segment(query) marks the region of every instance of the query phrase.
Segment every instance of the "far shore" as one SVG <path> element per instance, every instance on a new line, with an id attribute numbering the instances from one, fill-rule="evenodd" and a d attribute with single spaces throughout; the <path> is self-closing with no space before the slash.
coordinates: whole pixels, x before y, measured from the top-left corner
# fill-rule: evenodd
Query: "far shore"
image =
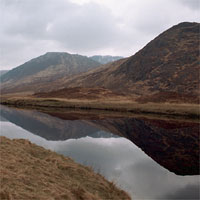
<path id="1" fill-rule="evenodd" d="M 200 111 L 200 104 L 172 103 L 151 103 L 153 102 L 145 103 L 140 103 L 132 101 L 119 101 L 111 99 L 106 100 L 104 99 L 89 100 L 85 99 L 86 100 L 74 99 L 55 98 L 21 97 L 1 97 L 1 105 L 7 105 L 16 107 L 43 108 L 52 108 L 56 109 L 69 108 L 85 110 L 104 111 L 111 111 L 117 113 L 143 114 L 148 115 L 155 115 L 177 117 L 192 119 L 199 119 Z"/>

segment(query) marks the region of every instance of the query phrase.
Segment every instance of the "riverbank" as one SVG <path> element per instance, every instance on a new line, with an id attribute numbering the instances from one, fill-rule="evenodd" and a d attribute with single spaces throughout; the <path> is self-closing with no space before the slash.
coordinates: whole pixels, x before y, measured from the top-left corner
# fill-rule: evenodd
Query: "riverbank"
<path id="1" fill-rule="evenodd" d="M 200 114 L 200 108 L 199 104 L 194 104 L 162 103 L 140 103 L 128 100 L 127 101 L 109 100 L 103 100 L 105 101 L 97 100 L 84 100 L 74 99 L 52 98 L 46 98 L 24 97 L 1 97 L 1 104 L 5 105 L 9 105 L 17 107 L 28 107 L 35 108 L 39 107 L 48 108 L 69 108 L 87 110 L 108 111 L 117 112 L 130 113 L 150 115 L 155 114 L 153 115 L 170 116 L 181 117 L 185 118 L 198 119 Z"/>
<path id="2" fill-rule="evenodd" d="M 62 156 L 31 143 L 27 140 L 21 139 L 16 139 L 12 140 L 1 136 L 0 139 L 0 166 L 1 172 L 0 181 L 1 185 L 0 190 L 0 199 L 68 199 L 72 200 L 83 199 L 91 200 L 94 199 L 130 199 L 129 195 L 119 189 L 113 184 L 100 175 L 95 173 L 89 168 L 76 163 L 72 159 Z"/>

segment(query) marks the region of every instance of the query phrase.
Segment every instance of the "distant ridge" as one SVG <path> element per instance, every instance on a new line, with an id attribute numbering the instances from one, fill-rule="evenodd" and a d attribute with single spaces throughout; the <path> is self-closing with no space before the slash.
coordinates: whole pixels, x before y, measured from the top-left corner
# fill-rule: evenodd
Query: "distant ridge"
<path id="1" fill-rule="evenodd" d="M 112 56 L 108 55 L 104 56 L 100 55 L 95 55 L 88 58 L 92 58 L 91 59 L 98 62 L 102 64 L 105 64 L 116 61 L 123 58 L 124 57 L 118 56 Z"/>
<path id="2" fill-rule="evenodd" d="M 9 71 L 10 70 L 0 70 L 0 77 Z"/>
<path id="3" fill-rule="evenodd" d="M 2 87 L 4 89 L 11 92 L 14 91 L 25 91 L 30 89 L 33 90 L 47 86 L 49 82 L 54 81 L 63 77 L 67 77 L 84 72 L 97 67 L 101 64 L 87 57 L 76 54 L 71 54 L 63 52 L 48 52 L 48 53 L 33 59 L 11 70 L 5 74 L 1 77 Z"/>

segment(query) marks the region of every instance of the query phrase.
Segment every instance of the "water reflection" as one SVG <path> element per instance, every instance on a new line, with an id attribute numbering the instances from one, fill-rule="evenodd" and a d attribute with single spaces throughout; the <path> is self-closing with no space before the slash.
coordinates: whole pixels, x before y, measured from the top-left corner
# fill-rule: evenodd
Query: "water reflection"
<path id="1" fill-rule="evenodd" d="M 52 124 L 54 119 L 61 126 L 65 121 L 34 111 L 24 111 L 7 108 L 3 108 L 5 112 L 2 112 L 4 119 L 9 120 L 1 122 L 1 134 L 11 138 L 26 138 L 37 144 L 65 155 L 71 157 L 78 162 L 87 165 L 92 166 L 96 171 L 101 173 L 110 180 L 114 180 L 119 186 L 129 192 L 134 199 L 199 199 L 199 176 L 178 176 L 164 168 L 145 154 L 142 150 L 132 143 L 131 141 L 121 137 L 113 137 L 114 135 L 105 130 L 112 130 L 112 132 L 119 135 L 123 133 L 127 138 L 131 138 L 131 131 L 135 130 L 133 140 L 139 132 L 138 130 L 142 129 L 148 135 L 148 130 L 152 133 L 156 128 L 148 120 L 146 121 L 139 119 L 109 119 L 98 122 L 97 120 L 81 121 L 81 122 L 86 124 L 90 137 L 85 134 L 81 135 L 82 130 L 85 133 L 84 126 L 81 126 L 83 130 L 76 128 L 74 134 L 67 134 L 67 132 L 73 132 L 70 130 L 65 129 L 66 132 L 62 132 L 62 135 L 59 135 L 59 131 L 55 133 L 53 141 L 47 140 L 45 137 L 39 136 L 40 125 L 37 128 L 37 134 L 34 132 L 36 129 L 29 129 L 24 125 L 20 125 L 19 121 L 25 123 L 26 116 L 33 119 L 39 123 L 50 123 L 50 127 L 54 127 L 54 130 L 58 130 L 57 124 Z M 144 143 L 151 139 L 151 134 L 146 138 L 140 133 Z M 17 116 L 21 118 L 20 113 L 24 116 L 23 120 L 14 120 Z M 182 124 L 182 129 L 188 129 L 188 126 Z M 55 138 L 66 138 L 66 134 L 69 140 L 62 140 Z M 68 136 L 74 136 L 80 139 L 73 139 Z M 13 118 L 11 117 L 13 112 L 16 114 Z M 72 123 L 74 126 L 81 123 Z M 159 129 L 163 135 L 163 130 Z M 160 140 L 161 137 L 155 136 L 156 137 Z M 164 126 L 162 123 L 158 126 Z M 71 121 L 74 122 L 80 122 L 80 119 L 79 121 Z M 71 123 L 67 121 L 68 125 Z M 92 135 L 96 137 L 91 138 Z M 12 118 L 12 123 L 10 122 Z"/>
<path id="2" fill-rule="evenodd" d="M 105 127 L 113 133 L 122 135 L 130 140 L 144 151 L 148 155 L 161 165 L 173 172 L 180 175 L 195 175 L 199 174 L 199 155 L 200 151 L 199 146 L 199 124 L 192 122 L 186 122 L 169 120 L 147 119 L 143 119 L 129 118 L 127 119 L 109 119 L 98 121 L 93 121 L 94 124 L 98 124 L 98 127 Z"/>
<path id="3" fill-rule="evenodd" d="M 89 136 L 94 137 L 116 137 L 120 136 L 125 137 L 131 141 L 139 147 L 148 155 L 158 163 L 167 169 L 179 175 L 195 175 L 199 174 L 199 124 L 192 122 L 181 122 L 177 121 L 137 118 L 113 118 L 97 120 L 92 119 L 82 120 L 69 120 L 71 115 L 67 115 L 67 121 L 47 114 L 36 111 L 13 109 L 3 106 L 2 105 L 1 113 L 1 117 L 35 134 L 48 140 L 64 140 Z M 62 112 L 62 117 L 64 117 L 64 112 Z"/>
<path id="4" fill-rule="evenodd" d="M 1 106 L 1 121 L 6 120 L 7 120 L 35 134 L 46 139 L 47 140 L 65 140 L 73 138 L 79 138 L 87 136 L 100 137 L 98 136 L 105 137 L 109 137 L 113 135 L 113 134 L 106 132 L 102 131 L 102 129 L 92 126 L 85 121 L 83 120 L 63 120 L 56 117 L 53 117 L 47 114 L 39 112 L 32 110 L 26 110 L 14 109 L 3 106 Z"/>

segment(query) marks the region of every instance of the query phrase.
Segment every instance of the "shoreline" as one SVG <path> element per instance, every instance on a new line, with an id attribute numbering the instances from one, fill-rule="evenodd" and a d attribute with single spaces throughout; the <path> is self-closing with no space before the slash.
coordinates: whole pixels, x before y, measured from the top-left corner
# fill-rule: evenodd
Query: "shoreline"
<path id="1" fill-rule="evenodd" d="M 174 117 L 190 119 L 200 119 L 200 105 L 196 104 L 189 104 L 167 103 L 139 103 L 131 101 L 124 101 L 104 100 L 100 99 L 96 100 L 86 100 L 72 99 L 50 98 L 43 98 L 21 97 L 1 97 L 1 101 L 0 104 L 4 105 L 17 107 L 22 108 L 30 108 L 35 109 L 39 108 L 54 109 L 73 109 L 86 111 L 90 111 L 107 112 L 128 114 L 149 115 L 157 115 L 165 117 Z"/>
<path id="2" fill-rule="evenodd" d="M 70 158 L 61 155 L 32 143 L 30 141 L 23 139 L 10 139 L 0 135 L 0 151 L 1 155 L 0 159 L 1 163 L 1 174 L 0 178 L 1 182 L 0 193 L 0 199 L 55 199 L 69 199 L 73 200 L 78 199 L 126 199 L 128 200 L 132 198 L 124 191 L 117 187 L 114 183 L 107 180 L 101 175 L 95 172 L 90 168 L 77 163 Z"/>

